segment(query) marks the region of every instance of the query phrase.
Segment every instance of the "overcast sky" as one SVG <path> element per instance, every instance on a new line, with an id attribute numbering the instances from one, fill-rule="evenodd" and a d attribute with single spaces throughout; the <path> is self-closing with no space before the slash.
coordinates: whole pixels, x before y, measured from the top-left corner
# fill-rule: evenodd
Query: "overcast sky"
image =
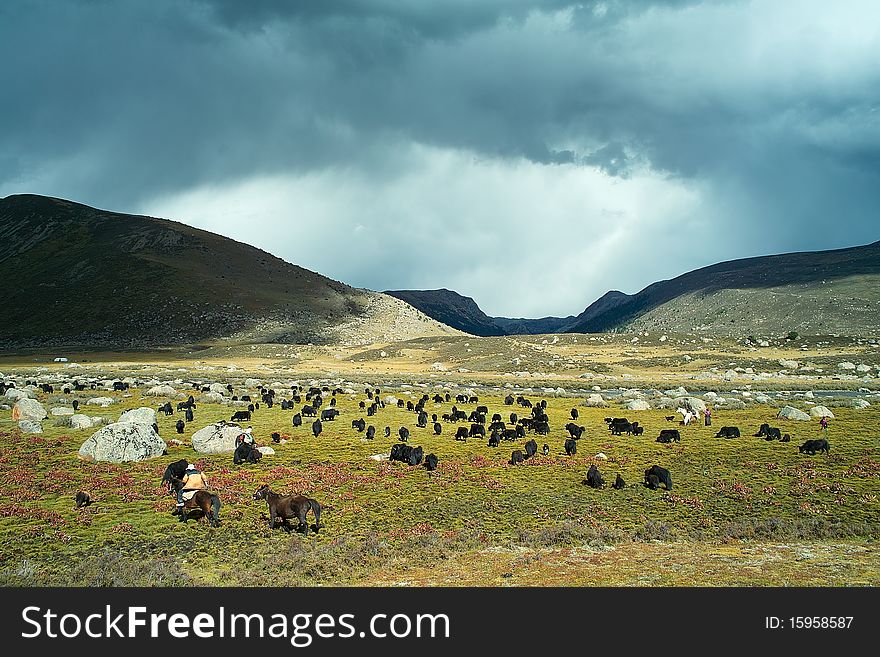
<path id="1" fill-rule="evenodd" d="M 576 314 L 610 288 L 634 293 L 649 283 L 721 260 L 779 252 L 851 246 L 880 239 L 880 2 L 858 1 L 581 2 L 510 0 L 355 0 L 316 2 L 213 0 L 3 0 L 0 8 L 0 196 L 24 192 L 63 197 L 106 209 L 166 217 L 232 237 L 349 284 L 378 290 L 447 287 L 473 297 L 489 315 L 532 316 Z"/>

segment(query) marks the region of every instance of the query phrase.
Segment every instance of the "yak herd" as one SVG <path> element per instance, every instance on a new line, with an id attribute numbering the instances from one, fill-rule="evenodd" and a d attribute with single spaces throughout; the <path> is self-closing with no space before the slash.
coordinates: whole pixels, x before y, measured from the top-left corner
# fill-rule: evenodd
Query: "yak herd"
<path id="1" fill-rule="evenodd" d="M 387 397 L 387 401 L 414 414 L 417 428 L 430 428 L 435 436 L 444 434 L 444 423 L 458 425 L 452 435 L 456 441 L 485 440 L 489 448 L 499 448 L 502 442 L 525 441 L 521 449 L 513 449 L 508 463 L 515 467 L 539 455 L 549 456 L 550 448 L 546 442 L 539 448 L 536 437 L 551 434 L 546 399 L 536 403 L 523 396 L 506 395 L 504 406 L 519 406 L 522 410 L 507 414 L 508 423 L 499 412 L 493 413 L 473 395 L 425 394 L 416 402 Z M 304 418 L 314 418 L 311 427 L 313 437 L 322 434 L 324 422 L 335 422 L 341 413 L 336 407 L 336 395 L 342 393 L 342 389 L 291 386 L 290 397 L 279 402 L 281 409 L 294 411 L 291 421 L 293 427 L 302 427 Z M 269 508 L 269 528 L 275 528 L 277 518 L 289 530 L 288 519 L 299 521 L 298 529 L 308 533 L 306 515 L 310 510 L 315 517 L 314 531 L 320 527 L 321 504 L 307 497 L 276 494 L 265 484 L 253 495 L 253 499 L 266 501 Z M 409 427 L 401 426 L 396 433 L 400 441 L 391 447 L 388 459 L 412 466 L 421 466 L 430 472 L 437 469 L 439 460 L 435 453 L 425 454 L 422 447 L 408 445 L 411 434 Z M 276 390 L 259 387 L 259 402 L 246 395 L 232 397 L 233 401 L 248 402 L 247 409 L 233 412 L 230 421 L 250 421 L 263 404 L 271 409 L 276 403 Z M 564 426 L 567 435 L 562 448 L 567 456 L 575 455 L 587 428 L 578 424 L 579 410 L 573 407 L 569 413 L 571 421 Z M 645 470 L 642 485 L 650 489 L 673 489 L 670 470 L 655 464 Z M 607 417 L 605 422 L 611 435 L 643 436 L 644 426 L 625 418 Z M 366 400 L 358 402 L 358 408 L 369 418 L 376 417 L 387 405 L 380 397 L 380 389 L 365 388 Z M 257 463 L 263 455 L 253 441 L 238 441 L 233 457 L 233 464 Z M 162 479 L 171 492 L 178 486 L 186 465 L 186 460 L 169 464 Z M 812 455 L 829 452 L 829 443 L 825 438 L 805 441 L 798 452 Z M 792 437 L 767 424 L 762 424 L 754 436 L 788 443 Z M 376 427 L 360 417 L 351 421 L 351 428 L 368 440 L 376 439 Z M 590 466 L 582 483 L 592 488 L 604 488 L 605 481 L 595 462 Z M 220 501 L 206 497 L 194 504 L 202 507 L 212 524 L 216 524 Z M 661 443 L 681 442 L 681 431 L 674 428 L 662 428 L 654 441 Z M 196 403 L 191 395 L 186 401 L 177 404 L 177 411 L 183 411 L 187 421 L 192 421 Z M 742 434 L 737 426 L 723 426 L 715 434 L 715 438 L 739 438 Z M 452 404 L 448 412 L 430 414 L 426 408 L 430 401 L 435 405 Z M 619 472 L 610 488 L 621 491 L 627 485 Z M 167 415 L 175 414 L 174 408 L 169 401 L 157 409 Z M 76 502 L 78 507 L 89 503 L 87 494 L 79 492 Z M 175 426 L 177 433 L 183 433 L 186 423 L 179 419 Z M 459 404 L 472 404 L 476 407 L 469 412 L 459 408 Z M 391 426 L 384 426 L 383 435 L 388 439 L 392 433 Z M 272 433 L 273 442 L 280 442 L 280 432 Z M 227 391 L 234 393 L 233 386 L 227 385 Z M 330 396 L 325 408 L 325 393 Z M 124 390 L 122 382 L 115 389 Z"/>

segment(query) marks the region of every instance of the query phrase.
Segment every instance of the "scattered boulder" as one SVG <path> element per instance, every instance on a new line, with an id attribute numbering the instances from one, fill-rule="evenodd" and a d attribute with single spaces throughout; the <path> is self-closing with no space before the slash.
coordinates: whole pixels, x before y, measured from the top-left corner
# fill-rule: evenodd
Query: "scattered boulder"
<path id="1" fill-rule="evenodd" d="M 74 409 L 70 407 L 52 407 L 49 412 L 52 416 L 70 416 L 75 413 Z"/>
<path id="2" fill-rule="evenodd" d="M 33 396 L 30 392 L 24 389 L 18 388 L 11 388 L 5 391 L 5 398 L 13 401 L 17 401 L 21 399 L 32 398 Z"/>
<path id="3" fill-rule="evenodd" d="M 793 370 L 797 370 L 799 367 L 799 362 L 795 360 L 792 360 L 780 358 L 778 361 L 779 365 L 784 369 Z"/>
<path id="4" fill-rule="evenodd" d="M 848 371 L 856 370 L 856 365 L 851 362 L 846 361 L 838 363 L 837 367 L 841 370 Z"/>
<path id="5" fill-rule="evenodd" d="M 243 431 L 240 425 L 233 423 L 214 423 L 203 428 L 194 433 L 191 439 L 192 445 L 194 450 L 201 453 L 217 453 L 234 452 L 236 447 L 235 440 Z"/>
<path id="6" fill-rule="evenodd" d="M 79 456 L 85 460 L 118 463 L 133 461 L 139 461 L 164 455 L 168 447 L 151 426 L 140 423 L 123 422 L 110 424 L 100 429 L 85 441 L 79 451 Z"/>
<path id="7" fill-rule="evenodd" d="M 811 419 L 809 415 L 803 411 L 791 406 L 784 406 L 778 413 L 777 417 L 785 419 L 801 421 L 808 421 Z"/>
<path id="8" fill-rule="evenodd" d="M 647 401 L 639 399 L 635 399 L 628 401 L 624 408 L 631 411 L 642 411 L 651 410 L 651 405 Z"/>
<path id="9" fill-rule="evenodd" d="M 157 423 L 157 415 L 154 409 L 147 407 L 139 407 L 141 408 L 132 409 L 121 414 L 118 422 L 133 422 L 151 425 Z"/>
<path id="10" fill-rule="evenodd" d="M 157 385 L 150 388 L 144 393 L 146 396 L 157 397 L 169 397 L 175 395 L 177 391 L 172 386 L 165 384 Z"/>
<path id="11" fill-rule="evenodd" d="M 88 416 L 83 414 L 75 414 L 72 416 L 70 416 L 70 424 L 71 428 L 80 430 L 84 429 L 88 429 L 93 427 L 93 423 L 92 419 Z"/>
<path id="12" fill-rule="evenodd" d="M 815 405 L 810 410 L 810 414 L 813 418 L 817 418 L 826 417 L 831 419 L 835 419 L 834 414 L 826 407 L 822 405 Z"/>
<path id="13" fill-rule="evenodd" d="M 103 407 L 107 407 L 114 403 L 114 399 L 109 397 L 94 397 L 94 398 L 87 399 L 85 403 L 91 405 L 98 405 Z"/>
<path id="14" fill-rule="evenodd" d="M 222 395 L 229 391 L 223 384 L 217 383 L 212 383 L 209 387 L 210 392 L 218 393 Z"/>
<path id="15" fill-rule="evenodd" d="M 696 413 L 702 413 L 706 408 L 706 404 L 703 400 L 696 397 L 689 396 L 685 397 L 677 397 L 674 401 L 675 408 L 682 407 Z"/>
<path id="16" fill-rule="evenodd" d="M 597 393 L 593 393 L 586 399 L 585 404 L 588 407 L 605 407 L 608 405 L 601 395 Z"/>
<path id="17" fill-rule="evenodd" d="M 25 433 L 35 434 L 43 432 L 42 424 L 40 422 L 31 420 L 20 420 L 18 424 L 20 430 Z"/>
<path id="18" fill-rule="evenodd" d="M 868 408 L 871 404 L 867 401 L 863 399 L 856 399 L 852 401 L 852 407 L 860 410 Z"/>
<path id="19" fill-rule="evenodd" d="M 25 398 L 20 398 L 15 404 L 12 410 L 12 420 L 27 420 L 39 422 L 47 417 L 47 413 L 41 403 L 33 399 Z"/>
<path id="20" fill-rule="evenodd" d="M 268 446 L 260 446 L 256 448 L 265 456 L 268 455 L 275 455 L 275 451 L 272 447 Z"/>
<path id="21" fill-rule="evenodd" d="M 224 397 L 222 394 L 214 392 L 208 392 L 203 394 L 199 398 L 199 402 L 204 403 L 224 403 Z"/>

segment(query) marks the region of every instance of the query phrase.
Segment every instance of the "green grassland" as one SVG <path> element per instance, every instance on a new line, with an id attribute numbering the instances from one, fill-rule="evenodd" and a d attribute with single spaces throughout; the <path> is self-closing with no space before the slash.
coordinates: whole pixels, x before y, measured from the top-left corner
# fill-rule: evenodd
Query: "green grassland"
<path id="1" fill-rule="evenodd" d="M 454 425 L 444 423 L 442 436 L 415 427 L 415 414 L 389 406 L 370 419 L 356 406 L 365 396 L 339 396 L 340 417 L 313 439 L 308 417 L 303 428 L 290 425 L 293 412 L 262 407 L 251 421 L 259 444 L 271 444 L 270 433 L 278 430 L 287 441 L 256 465 L 233 466 L 231 454 L 198 455 L 187 445 L 193 431 L 219 419 L 230 419 L 233 407 L 199 403 L 195 421 L 181 437 L 173 429 L 179 414 L 158 419 L 164 440 L 182 437 L 184 445 L 169 445 L 167 457 L 127 464 L 86 463 L 76 453 L 92 430 L 74 431 L 44 422 L 44 434 L 22 435 L 6 410 L 0 414 L 0 570 L 5 585 L 161 585 L 470 584 L 765 584 L 876 585 L 880 579 L 880 491 L 879 410 L 837 408 L 829 431 L 830 455 L 799 455 L 797 445 L 817 435 L 816 422 L 775 421 L 776 408 L 761 405 L 740 411 L 715 411 L 713 427 L 682 427 L 682 443 L 663 446 L 654 440 L 660 428 L 672 426 L 663 410 L 636 412 L 578 407 L 586 432 L 575 457 L 564 456 L 565 423 L 579 399 L 547 396 L 551 435 L 535 437 L 551 451 L 516 467 L 507 464 L 512 449 L 521 448 L 523 440 L 488 449 L 484 440 L 454 441 Z M 181 458 L 193 459 L 208 475 L 223 502 L 218 529 L 201 520 L 182 525 L 170 513 L 174 502 L 158 483 L 166 464 Z M 323 531 L 306 537 L 267 528 L 266 505 L 250 498 L 262 482 L 281 492 L 302 492 L 324 503 Z M 403 424 L 412 430 L 411 442 L 440 457 L 437 472 L 368 458 L 389 450 Z M 656 463 L 672 470 L 673 491 L 652 491 L 640 485 L 644 469 Z M 643 437 L 609 435 L 602 418 L 626 414 L 647 428 Z M 619 472 L 629 485 L 624 490 L 590 489 L 582 483 L 587 468 L 595 461 L 609 485 Z M 86 411 L 116 419 L 124 409 L 161 403 L 134 391 L 109 408 Z M 749 436 L 766 420 L 792 434 L 792 443 L 769 442 Z M 350 426 L 360 416 L 377 427 L 377 439 L 368 442 Z M 494 412 L 523 414 L 524 408 L 504 406 L 501 397 L 479 397 Z M 739 425 L 744 437 L 730 440 L 713 437 L 720 425 Z M 77 490 L 88 490 L 95 504 L 73 511 L 73 498 Z M 428 414 L 448 412 L 451 404 L 427 403 Z M 424 389 L 410 396 L 399 390 L 381 391 L 415 401 Z M 381 435 L 386 424 L 392 428 L 392 438 Z"/>

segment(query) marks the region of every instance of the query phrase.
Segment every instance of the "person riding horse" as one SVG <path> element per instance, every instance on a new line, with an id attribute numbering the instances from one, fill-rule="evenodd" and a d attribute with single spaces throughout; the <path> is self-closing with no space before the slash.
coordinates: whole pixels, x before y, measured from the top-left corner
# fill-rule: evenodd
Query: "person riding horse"
<path id="1" fill-rule="evenodd" d="M 206 476 L 191 463 L 187 463 L 187 468 L 182 479 L 183 484 L 177 492 L 177 505 L 173 515 L 181 515 L 180 521 L 184 522 L 184 517 L 183 508 L 185 503 L 184 498 L 184 494 L 189 492 L 194 493 L 208 488 L 208 482 Z"/>

